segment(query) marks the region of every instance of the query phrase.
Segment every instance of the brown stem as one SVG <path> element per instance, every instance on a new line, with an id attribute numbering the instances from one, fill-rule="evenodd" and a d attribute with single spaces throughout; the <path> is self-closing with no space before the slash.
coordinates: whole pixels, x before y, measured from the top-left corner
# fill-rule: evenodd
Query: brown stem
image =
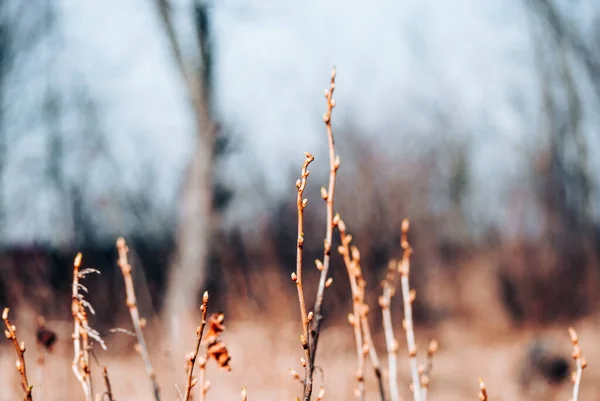
<path id="1" fill-rule="evenodd" d="M 433 368 L 433 358 L 438 349 L 438 344 L 435 339 L 430 341 L 428 348 L 427 355 L 426 363 L 420 370 L 420 380 L 422 397 L 422 401 L 426 401 L 428 394 L 428 390 L 430 383 L 430 378 L 431 372 Z"/>
<path id="2" fill-rule="evenodd" d="M 112 392 L 112 387 L 108 376 L 108 372 L 106 367 L 104 365 L 103 369 L 103 373 L 102 374 L 106 390 L 104 394 L 108 399 L 110 401 L 114 401 L 114 398 Z"/>
<path id="3" fill-rule="evenodd" d="M 128 307 L 137 338 L 141 355 L 144 362 L 145 368 L 153 387 L 154 397 L 156 401 L 160 401 L 160 391 L 154 370 L 152 366 L 147 346 L 143 334 L 140 319 L 131 272 L 132 268 L 128 261 L 128 248 L 124 238 L 120 237 L 117 241 L 117 247 L 119 255 L 118 264 L 122 272 L 125 284 L 126 292 L 126 303 Z"/>
<path id="4" fill-rule="evenodd" d="M 2 318 L 5 324 L 6 328 L 5 334 L 8 340 L 11 340 L 15 348 L 17 356 L 17 361 L 16 366 L 21 378 L 21 385 L 25 393 L 25 400 L 32 401 L 32 386 L 28 382 L 25 359 L 24 355 L 26 350 L 24 342 L 19 343 L 16 334 L 16 327 L 10 323 L 8 316 L 9 308 L 5 308 L 2 314 Z"/>
<path id="5" fill-rule="evenodd" d="M 192 389 L 196 383 L 193 377 L 193 371 L 198 354 L 203 335 L 204 330 L 206 323 L 207 312 L 208 292 L 205 292 L 203 296 L 203 303 L 201 307 L 201 322 L 200 326 L 196 330 L 197 337 L 195 346 L 194 350 L 190 355 L 188 361 L 188 368 L 187 383 L 185 392 L 184 401 L 189 401 L 191 395 Z"/>
<path id="6" fill-rule="evenodd" d="M 327 287 L 328 278 L 328 274 L 330 263 L 333 229 L 335 225 L 334 218 L 334 200 L 336 177 L 340 164 L 339 158 L 335 153 L 335 144 L 331 124 L 331 117 L 335 102 L 333 95 L 335 88 L 335 82 L 336 72 L 335 67 L 332 70 L 329 89 L 324 91 L 327 102 L 327 110 L 323 118 L 325 123 L 328 137 L 329 161 L 329 182 L 327 190 L 322 189 L 322 197 L 326 201 L 327 215 L 326 231 L 324 243 L 324 253 L 323 262 L 317 264 L 321 270 L 314 309 L 314 317 L 310 334 L 310 356 L 308 359 L 309 373 L 305 383 L 304 401 L 309 401 L 312 393 L 313 377 L 315 366 L 314 362 L 316 355 L 318 343 L 323 317 L 322 312 L 322 308 L 324 297 L 324 292 Z"/>
<path id="7" fill-rule="evenodd" d="M 576 370 L 574 376 L 574 382 L 572 396 L 572 401 L 578 401 L 580 387 L 583 369 L 587 366 L 587 361 L 583 355 L 579 344 L 579 340 L 576 331 L 570 326 L 569 333 L 571 338 L 573 349 L 572 356 L 576 363 Z"/>
<path id="8" fill-rule="evenodd" d="M 84 373 L 84 377 L 87 383 L 89 389 L 89 393 L 90 399 L 93 399 L 93 389 L 91 372 L 90 357 L 89 351 L 90 349 L 89 336 L 87 331 L 85 328 L 88 324 L 82 324 L 81 337 L 81 341 L 82 361 L 84 361 L 83 369 Z M 83 323 L 87 322 L 85 319 Z"/>
<path id="9" fill-rule="evenodd" d="M 356 375 L 358 386 L 356 393 L 359 400 L 363 401 L 365 396 L 364 374 L 365 366 L 365 356 L 363 338 L 363 334 L 360 323 L 362 312 L 362 295 L 358 281 L 362 279 L 362 275 L 358 267 L 357 263 L 353 260 L 350 249 L 350 244 L 352 237 L 346 233 L 345 223 L 340 219 L 338 225 L 342 245 L 339 247 L 339 251 L 343 258 L 348 274 L 351 290 L 351 294 L 353 306 L 353 313 L 349 314 L 348 319 L 353 328 L 358 362 L 358 369 Z"/>
<path id="10" fill-rule="evenodd" d="M 418 369 L 417 354 L 417 349 L 415 341 L 412 313 L 412 303 L 414 300 L 414 294 L 410 289 L 409 283 L 410 265 L 410 257 L 412 253 L 412 249 L 409 244 L 407 238 L 407 234 L 409 227 L 409 221 L 405 218 L 402 223 L 402 234 L 401 245 L 404 250 L 401 265 L 400 263 L 401 285 L 404 309 L 404 328 L 406 332 L 412 382 L 413 396 L 414 401 L 421 401 L 420 380 Z"/>
<path id="11" fill-rule="evenodd" d="M 382 310 L 383 325 L 386 342 L 386 346 L 388 354 L 388 377 L 390 393 L 390 401 L 400 401 L 397 377 L 397 358 L 398 344 L 394 336 L 393 324 L 391 314 L 391 298 L 395 295 L 396 262 L 392 260 L 389 264 L 388 271 L 386 278 L 382 283 L 383 289 L 383 294 L 379 299 L 379 303 Z"/>
<path id="12" fill-rule="evenodd" d="M 380 362 L 372 337 L 368 319 L 369 308 L 365 300 L 365 294 L 366 282 L 362 276 L 362 270 L 360 262 L 360 256 L 357 247 L 353 247 L 355 251 L 353 253 L 353 260 L 356 265 L 357 269 L 361 274 L 361 279 L 358 281 L 359 291 L 361 302 L 361 310 L 360 319 L 363 336 L 363 343 L 364 351 L 367 351 L 373 367 L 374 373 L 378 383 L 380 398 L 381 401 L 385 401 L 385 394 Z"/>
<path id="13" fill-rule="evenodd" d="M 385 401 L 385 393 L 380 361 L 372 339 L 371 331 L 368 323 L 368 319 L 367 315 L 363 313 L 361 317 L 361 325 L 363 333 L 364 339 L 364 345 L 368 348 L 368 352 L 371 362 L 373 366 L 373 370 L 378 383 L 379 392 L 381 401 Z"/>
<path id="14" fill-rule="evenodd" d="M 303 194 L 306 187 L 307 179 L 309 172 L 307 169 L 309 164 L 315 159 L 310 153 L 305 153 L 305 160 L 301 172 L 301 178 L 296 182 L 297 192 L 298 227 L 297 234 L 297 247 L 296 270 L 292 275 L 292 279 L 296 284 L 298 295 L 302 325 L 301 343 L 305 353 L 305 359 L 304 363 L 305 371 L 305 397 L 306 395 L 306 383 L 308 382 L 310 374 L 310 356 L 308 340 L 308 334 L 309 316 L 307 312 L 303 284 L 303 256 L 304 234 L 304 210 L 307 205 L 307 199 L 303 198 Z M 310 394 L 307 396 L 310 398 Z"/>
<path id="15" fill-rule="evenodd" d="M 341 245 L 338 250 L 342 256 L 346 266 L 350 283 L 353 305 L 354 315 L 349 316 L 349 320 L 354 328 L 359 366 L 359 373 L 357 376 L 359 379 L 359 398 L 364 399 L 364 382 L 365 358 L 366 354 L 369 354 L 378 383 L 380 396 L 381 401 L 385 401 L 385 394 L 379 359 L 376 350 L 374 346 L 368 321 L 368 315 L 369 309 L 365 301 L 365 296 L 366 282 L 362 273 L 360 253 L 356 246 L 349 247 L 353 236 L 347 234 L 345 224 L 337 214 L 335 219 L 340 233 Z"/>

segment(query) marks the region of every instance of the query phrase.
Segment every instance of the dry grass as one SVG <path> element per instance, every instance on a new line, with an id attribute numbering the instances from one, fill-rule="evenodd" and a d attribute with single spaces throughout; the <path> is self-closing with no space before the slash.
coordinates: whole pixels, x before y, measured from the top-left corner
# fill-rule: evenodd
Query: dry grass
<path id="1" fill-rule="evenodd" d="M 533 397 L 527 394 L 521 394 L 517 383 L 519 366 L 523 351 L 534 335 L 530 333 L 504 334 L 500 337 L 483 337 L 473 331 L 470 322 L 454 322 L 437 328 L 434 334 L 444 346 L 436 354 L 434 375 L 428 394 L 430 400 L 459 401 L 478 398 L 478 376 L 484 378 L 491 398 L 495 401 L 568 400 L 572 395 L 572 388 L 566 383 L 552 389 L 553 395 L 547 398 Z M 208 394 L 208 400 L 239 399 L 241 386 L 246 386 L 250 398 L 268 401 L 293 400 L 299 393 L 298 384 L 291 381 L 288 368 L 298 361 L 297 320 L 287 321 L 269 322 L 265 319 L 241 321 L 229 324 L 223 339 L 229 343 L 232 369 L 230 373 L 219 370 L 209 370 L 211 388 Z M 324 370 L 325 400 L 354 400 L 356 361 L 352 332 L 345 326 L 327 326 L 322 335 L 323 347 L 319 354 L 319 364 Z M 109 343 L 109 349 L 102 357 L 102 362 L 108 367 L 115 400 L 147 400 L 153 396 L 146 385 L 147 377 L 141 360 L 138 355 L 122 345 Z M 82 398 L 81 388 L 70 370 L 72 348 L 61 341 L 53 354 L 49 356 L 45 367 L 46 381 L 44 401 L 78 400 Z M 157 368 L 157 377 L 166 397 L 174 400 L 178 394 L 173 383 L 185 383 L 184 356 L 178 363 L 160 349 L 154 349 L 152 356 Z M 0 383 L 10 391 L 0 393 L 0 401 L 11 401 L 22 397 L 19 375 L 14 368 L 14 349 L 0 348 Z M 600 379 L 600 369 L 595 363 L 586 367 L 579 400 L 599 400 L 597 383 Z M 581 324 L 579 334 L 585 346 L 586 356 L 594 360 L 600 359 L 600 347 L 595 347 L 591 341 L 600 328 L 600 322 L 588 321 Z M 398 357 L 399 392 L 403 399 L 410 399 L 408 359 L 404 353 Z M 546 334 L 562 342 L 561 351 L 569 352 L 569 340 L 563 327 L 549 330 Z M 378 399 L 377 384 L 372 375 L 368 375 L 365 381 L 368 401 Z M 383 333 L 378 333 L 373 337 L 376 344 L 384 344 Z M 95 383 L 101 384 L 100 369 L 93 372 Z M 31 333 L 27 336 L 23 332 L 23 339 L 28 342 L 34 340 Z M 32 382 L 34 398 L 39 389 Z M 400 340 L 400 346 L 405 349 L 405 340 Z M 69 331 L 58 333 L 63 338 Z M 427 343 L 419 343 L 423 348 Z"/>
<path id="2" fill-rule="evenodd" d="M 73 331 L 58 333 L 59 338 L 72 338 L 72 343 L 57 343 L 56 352 L 48 355 L 41 368 L 45 380 L 43 400 L 86 399 L 148 399 L 149 389 L 139 383 L 149 379 L 155 400 L 165 397 L 188 401 L 196 396 L 202 401 L 212 395 L 214 399 L 299 400 L 375 399 L 395 401 L 411 398 L 415 401 L 431 399 L 460 400 L 474 398 L 479 390 L 479 400 L 488 401 L 488 391 L 481 378 L 478 391 L 476 378 L 485 376 L 493 400 L 537 399 L 525 395 L 518 389 L 514 366 L 522 347 L 529 339 L 526 335 L 506 333 L 501 337 L 479 336 L 467 323 L 439 326 L 433 334 L 443 346 L 438 350 L 438 341 L 422 342 L 416 333 L 412 307 L 418 296 L 410 286 L 412 248 L 408 240 L 409 221 L 401 221 L 400 262 L 390 261 L 379 302 L 383 326 L 371 328 L 366 294 L 379 289 L 370 287 L 365 278 L 359 250 L 354 246 L 346 224 L 334 211 L 335 180 L 341 163 L 335 151 L 331 122 L 336 75 L 334 69 L 326 92 L 327 110 L 324 117 L 329 147 L 329 184 L 320 191 L 326 203 L 326 228 L 322 259 L 315 262 L 320 273 L 314 305 L 308 304 L 304 278 L 303 244 L 305 240 L 304 211 L 308 204 L 304 194 L 309 174 L 308 166 L 315 158 L 307 152 L 297 184 L 297 217 L 296 270 L 290 275 L 296 287 L 300 312 L 300 325 L 295 321 L 273 322 L 269 316 L 251 316 L 243 322 L 235 322 L 225 334 L 224 313 L 216 312 L 208 317 L 208 292 L 203 297 L 194 347 L 190 355 L 171 355 L 159 346 L 152 348 L 151 344 L 160 344 L 164 332 L 149 333 L 138 309 L 125 240 L 121 238 L 117 241 L 118 261 L 125 283 L 126 301 L 134 331 L 135 351 L 141 355 L 141 360 L 129 349 L 113 349 L 100 355 L 94 347 L 106 348 L 100 334 L 91 328 L 89 320 L 94 311 L 83 295 L 88 291 L 81 281 L 88 273 L 99 273 L 92 269 L 81 269 L 82 255 L 78 254 L 74 261 L 71 304 Z M 323 330 L 323 305 L 325 290 L 333 283 L 330 274 L 333 234 L 337 227 L 341 243 L 338 249 L 346 268 L 351 291 L 350 334 L 346 327 L 331 326 Z M 15 327 L 8 319 L 8 308 L 2 316 L 6 326 L 6 336 L 13 343 L 17 357 L 17 369 L 7 369 L 7 351 L 0 348 L 3 383 L 20 383 L 27 401 L 43 395 L 27 378 L 24 343 L 17 340 Z M 558 399 L 566 392 L 572 392 L 572 401 L 578 401 L 580 392 L 591 396 L 593 388 L 582 388 L 582 372 L 586 365 L 575 329 L 569 329 L 576 368 L 571 389 L 555 385 L 546 400 Z M 387 352 L 387 369 L 382 369 L 377 350 L 381 345 Z M 298 336 L 303 354 L 299 361 L 304 371 L 303 377 L 293 368 L 298 362 Z M 403 301 L 398 306 L 393 302 L 398 280 Z M 302 396 L 298 397 L 296 384 L 289 379 L 288 369 L 302 386 Z M 94 389 L 94 377 L 102 378 L 104 390 Z M 402 312 L 401 329 L 394 326 L 398 312 Z M 583 328 L 586 339 L 598 325 Z M 403 344 L 399 345 L 397 334 L 402 328 L 405 334 Z M 208 364 L 212 359 L 220 369 L 208 371 Z M 73 376 L 64 369 L 70 359 Z M 419 345 L 428 350 L 424 355 L 418 354 Z M 590 383 L 600 374 L 590 371 Z M 314 394 L 314 382 L 319 380 L 319 391 Z M 91 369 L 94 359 L 102 370 Z M 372 364 L 372 374 L 367 373 L 367 363 Z M 436 366 L 435 377 L 432 373 L 434 354 Z M 316 353 L 319 342 L 327 344 Z M 405 358 L 397 352 L 406 348 Z M 156 342 L 145 341 L 148 334 Z M 196 366 L 200 376 L 193 376 Z M 184 392 L 178 386 L 185 382 Z"/>
<path id="3" fill-rule="evenodd" d="M 88 292 L 87 288 L 80 281 L 89 274 L 93 273 L 100 274 L 96 269 L 80 269 L 82 261 L 82 256 L 80 252 L 74 260 L 73 269 L 72 294 L 72 303 L 71 308 L 74 326 L 72 337 L 73 341 L 73 354 L 72 369 L 75 376 L 81 385 L 86 401 L 92 401 L 94 396 L 94 392 L 92 384 L 90 356 L 92 355 L 92 340 L 94 340 L 104 349 L 106 349 L 106 345 L 97 331 L 91 328 L 88 319 L 88 311 L 93 315 L 95 313 L 93 307 L 85 298 L 84 293 Z"/>

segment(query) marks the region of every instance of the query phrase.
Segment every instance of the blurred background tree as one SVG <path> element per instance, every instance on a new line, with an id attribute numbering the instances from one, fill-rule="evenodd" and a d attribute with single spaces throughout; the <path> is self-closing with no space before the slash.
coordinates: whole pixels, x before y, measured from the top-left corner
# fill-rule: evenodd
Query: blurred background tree
<path id="1" fill-rule="evenodd" d="M 378 282 L 388 259 L 398 255 L 399 221 L 407 215 L 414 221 L 414 246 L 421 258 L 414 279 L 419 292 L 432 300 L 419 314 L 425 319 L 452 313 L 438 297 L 440 282 L 457 276 L 454 272 L 485 259 L 485 271 L 493 277 L 509 314 L 517 321 L 549 321 L 588 312 L 600 272 L 598 224 L 600 153 L 598 106 L 600 99 L 600 11 L 593 1 L 522 0 L 487 2 L 464 0 L 456 7 L 429 0 L 398 4 L 384 0 L 372 6 L 357 7 L 339 1 L 306 3 L 301 11 L 286 3 L 276 5 L 182 0 L 159 0 L 89 5 L 66 2 L 3 0 L 0 4 L 0 244 L 0 299 L 23 289 L 14 283 L 52 284 L 52 291 L 38 291 L 49 306 L 53 291 L 67 291 L 69 278 L 64 270 L 77 250 L 84 250 L 103 271 L 100 286 L 115 292 L 114 241 L 121 234 L 128 238 L 139 266 L 136 279 L 146 288 L 147 311 L 161 310 L 171 318 L 194 311 L 204 288 L 260 298 L 265 286 L 248 283 L 267 271 L 287 278 L 294 259 L 294 183 L 305 149 L 317 155 L 307 194 L 313 200 L 326 179 L 326 139 L 320 118 L 324 107 L 321 94 L 331 64 L 339 66 L 338 106 L 333 124 L 342 161 L 337 206 L 362 251 L 370 282 Z M 307 211 L 307 254 L 317 257 L 322 247 L 323 209 L 316 199 Z M 559 309 L 554 304 L 565 297 L 574 301 Z M 363 25 L 346 24 L 359 15 Z"/>

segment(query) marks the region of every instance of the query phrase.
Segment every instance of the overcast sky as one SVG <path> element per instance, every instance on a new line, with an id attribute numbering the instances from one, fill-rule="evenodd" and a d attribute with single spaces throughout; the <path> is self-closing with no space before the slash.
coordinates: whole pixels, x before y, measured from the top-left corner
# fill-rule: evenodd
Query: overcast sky
<path id="1" fill-rule="evenodd" d="M 435 0 L 370 0 L 308 0 L 301 3 L 279 0 L 216 0 L 213 5 L 215 49 L 215 92 L 218 117 L 238 141 L 239 152 L 227 161 L 228 177 L 240 188 L 248 183 L 248 174 L 259 169 L 265 180 L 266 196 L 279 196 L 289 190 L 288 169 L 301 165 L 304 150 L 325 156 L 326 138 L 321 117 L 325 109 L 323 90 L 327 85 L 332 64 L 338 69 L 334 126 L 339 132 L 337 142 L 345 141 L 340 128 L 351 123 L 391 156 L 415 155 L 443 135 L 466 135 L 472 139 L 472 173 L 477 192 L 473 194 L 474 204 L 498 214 L 505 186 L 521 174 L 525 161 L 521 149 L 535 145 L 535 132 L 539 124 L 539 80 L 534 69 L 534 58 L 523 0 L 457 0 L 450 2 Z M 85 2 L 61 0 L 61 65 L 70 67 L 57 79 L 66 85 L 76 77 L 87 84 L 102 105 L 102 126 L 120 172 L 118 179 L 98 166 L 92 176 L 98 196 L 121 185 L 134 187 L 148 184 L 139 178 L 151 174 L 155 179 L 151 183 L 157 208 L 172 208 L 193 144 L 193 128 L 183 86 L 171 59 L 152 0 Z M 9 234 L 16 240 L 46 237 L 52 229 L 52 221 L 46 217 L 50 206 L 44 196 L 29 200 L 33 224 L 21 224 Z M 192 33 L 185 17 L 187 0 L 175 1 L 175 12 L 184 44 Z M 452 132 L 440 132 L 436 112 L 450 116 Z M 22 176 L 23 162 L 12 161 L 5 176 Z M 35 149 L 29 141 L 14 140 L 15 149 Z M 597 146 L 592 154 L 593 171 L 600 171 Z M 580 2 L 573 15 L 584 14 L 590 2 Z M 586 115 L 589 124 L 598 122 L 598 114 Z M 21 185 L 7 183 L 10 192 L 21 190 Z M 70 174 L 77 174 L 82 165 L 70 165 Z M 22 158 L 16 150 L 12 159 Z"/>

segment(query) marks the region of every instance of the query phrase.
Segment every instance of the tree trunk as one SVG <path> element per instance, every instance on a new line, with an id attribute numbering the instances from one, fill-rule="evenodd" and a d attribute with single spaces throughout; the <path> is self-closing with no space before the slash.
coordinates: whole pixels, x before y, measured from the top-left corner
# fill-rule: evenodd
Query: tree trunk
<path id="1" fill-rule="evenodd" d="M 186 66 L 175 34 L 175 30 L 170 17 L 170 6 L 167 0 L 157 0 L 157 5 L 161 19 L 174 59 L 188 90 L 188 97 L 194 113 L 196 132 L 196 141 L 194 153 L 187 170 L 179 207 L 179 221 L 176 236 L 176 249 L 174 259 L 170 269 L 163 316 L 169 324 L 169 340 L 177 358 L 183 355 L 183 349 L 187 344 L 183 339 L 194 335 L 192 319 L 199 308 L 198 299 L 200 292 L 204 289 L 207 277 L 208 248 L 212 216 L 212 171 L 213 147 L 215 126 L 210 115 L 206 85 L 202 71 L 190 71 Z M 198 43 L 201 55 L 204 38 L 199 37 Z"/>

